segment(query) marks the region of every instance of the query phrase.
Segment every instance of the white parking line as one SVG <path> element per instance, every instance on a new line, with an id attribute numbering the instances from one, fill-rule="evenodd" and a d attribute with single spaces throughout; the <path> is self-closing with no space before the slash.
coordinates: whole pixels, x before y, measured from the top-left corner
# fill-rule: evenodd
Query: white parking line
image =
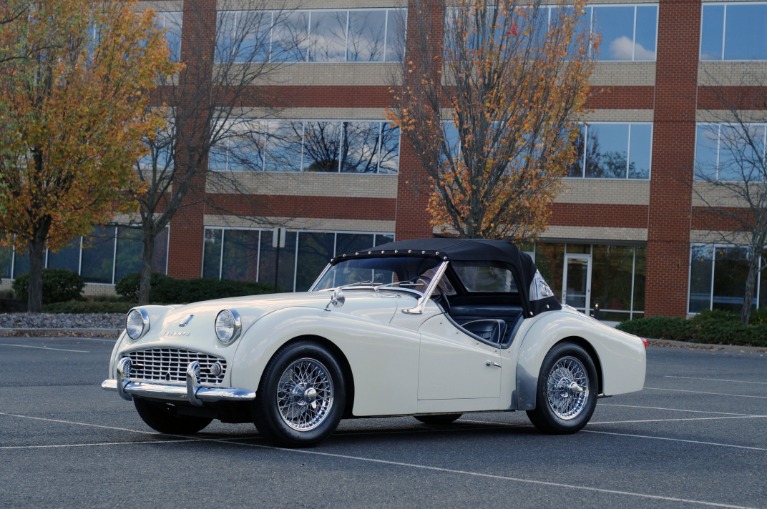
<path id="1" fill-rule="evenodd" d="M 153 440 L 139 441 L 117 442 L 89 443 L 67 444 L 32 445 L 16 446 L 0 446 L 0 450 L 18 450 L 41 449 L 54 449 L 69 448 L 88 447 L 107 446 L 130 445 L 153 444 L 166 444 L 173 443 L 196 442 L 205 441 L 198 439 L 189 439 L 185 440 L 180 438 L 173 440 Z"/>
<path id="2" fill-rule="evenodd" d="M 738 394 L 718 393 L 714 392 L 694 391 L 690 390 L 674 389 L 651 387 L 644 387 L 645 390 L 649 390 L 666 391 L 688 393 L 706 395 L 712 395 L 733 397 L 737 397 L 759 399 L 767 399 L 767 396 L 744 395 Z"/>
<path id="3" fill-rule="evenodd" d="M 673 408 L 661 407 L 647 406 L 631 405 L 611 403 L 610 404 L 600 403 L 598 408 L 613 407 L 629 408 L 642 409 L 657 410 L 681 412 L 711 414 L 741 416 L 750 416 L 751 414 L 736 413 L 712 411 L 704 411 L 687 409 Z"/>
<path id="4" fill-rule="evenodd" d="M 726 379 L 704 378 L 666 375 L 664 378 L 681 379 L 694 380 L 719 382 L 738 383 L 752 384 L 767 385 L 767 382 L 749 381 Z"/>
<path id="5" fill-rule="evenodd" d="M 90 353 L 90 351 L 67 349 L 48 347 L 43 346 L 43 347 L 27 345 L 0 343 L 0 346 L 14 347 L 21 348 L 34 349 L 45 350 L 66 352 L 79 353 Z"/>
<path id="6" fill-rule="evenodd" d="M 406 462 L 402 462 L 304 449 L 288 449 L 264 445 L 237 442 L 243 437 L 233 437 L 228 439 L 196 438 L 189 440 L 195 442 L 212 442 L 245 447 L 274 450 L 288 453 L 309 455 L 342 459 L 445 473 L 459 475 L 551 487 L 632 497 L 650 500 L 656 500 L 723 508 L 736 509 L 754 509 L 749 507 L 698 500 L 663 496 L 643 493 L 584 486 L 522 478 L 440 467 Z M 94 427 L 98 428 L 157 435 L 157 433 L 72 421 L 20 415 L 0 412 L 0 415 L 44 421 Z M 123 442 L 114 442 L 99 445 L 127 445 Z M 173 440 L 165 442 L 181 442 L 184 440 Z M 637 436 L 641 438 L 655 438 L 649 437 Z"/>
<path id="7" fill-rule="evenodd" d="M 592 430 L 588 429 L 585 429 L 580 432 L 588 433 L 601 434 L 626 437 L 678 442 L 720 447 L 732 448 L 750 450 L 763 451 L 767 451 L 767 448 L 754 447 L 750 446 L 742 446 L 731 444 L 727 444 L 711 442 L 700 441 L 672 438 L 622 433 L 618 433 Z"/>

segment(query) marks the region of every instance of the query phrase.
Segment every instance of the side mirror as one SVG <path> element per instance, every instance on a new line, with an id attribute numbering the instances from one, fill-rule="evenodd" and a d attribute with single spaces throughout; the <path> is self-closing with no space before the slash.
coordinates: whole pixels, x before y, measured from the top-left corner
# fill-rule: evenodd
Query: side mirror
<path id="1" fill-rule="evenodd" d="M 325 308 L 325 311 L 330 311 L 331 304 L 334 307 L 339 308 L 343 306 L 345 302 L 345 296 L 343 292 L 340 288 L 335 288 L 331 294 L 330 301 Z"/>

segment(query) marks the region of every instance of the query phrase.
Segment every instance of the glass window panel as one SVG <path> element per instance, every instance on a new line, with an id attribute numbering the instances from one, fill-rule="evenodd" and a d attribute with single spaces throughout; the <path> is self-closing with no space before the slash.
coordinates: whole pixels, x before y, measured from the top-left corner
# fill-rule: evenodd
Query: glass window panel
<path id="1" fill-rule="evenodd" d="M 558 298 L 561 298 L 561 293 L 563 281 L 563 275 L 565 248 L 565 244 L 556 244 L 541 243 L 536 244 L 535 261 L 536 266 L 545 280 L 549 283 L 551 289 Z"/>
<path id="2" fill-rule="evenodd" d="M 442 123 L 443 137 L 445 141 L 446 147 L 440 151 L 440 158 L 443 162 L 446 158 L 445 153 L 447 152 L 453 160 L 457 160 L 460 154 L 461 150 L 460 138 L 458 130 L 453 121 L 443 121 Z"/>
<path id="3" fill-rule="evenodd" d="M 266 145 L 265 164 L 265 171 L 301 171 L 303 125 L 303 121 L 268 121 L 268 137 Z"/>
<path id="4" fill-rule="evenodd" d="M 726 17 L 724 55 L 724 60 L 762 60 L 767 59 L 767 19 L 767 4 L 741 4 L 737 5 L 728 5 L 726 9 Z"/>
<path id="5" fill-rule="evenodd" d="M 636 6 L 636 28 L 634 54 L 634 61 L 656 61 L 656 56 L 657 15 L 658 11 L 658 6 L 640 6 Z"/>
<path id="6" fill-rule="evenodd" d="M 303 170 L 310 172 L 339 172 L 339 158 L 342 139 L 342 124 L 338 122 L 306 122 L 304 126 L 303 147 Z"/>
<path id="7" fill-rule="evenodd" d="M 349 234 L 339 233 L 336 237 L 336 247 L 335 256 L 339 256 L 343 254 L 349 254 L 369 249 L 374 246 L 374 235 L 370 234 Z"/>
<path id="8" fill-rule="evenodd" d="M 598 305 L 601 310 L 621 311 L 631 311 L 634 248 L 630 247 L 603 245 L 594 245 L 592 252 L 592 268 L 591 305 L 593 309 Z M 600 312 L 600 319 L 605 319 Z"/>
<path id="9" fill-rule="evenodd" d="M 388 122 L 382 122 L 381 135 L 381 149 L 379 159 L 379 167 L 378 172 L 381 174 L 393 174 L 398 173 L 399 169 L 400 145 L 400 128 Z"/>
<path id="10" fill-rule="evenodd" d="M 160 21 L 160 28 L 166 29 L 165 37 L 170 53 L 170 60 L 176 62 L 180 61 L 181 55 L 182 12 L 163 12 L 158 14 L 158 21 Z"/>
<path id="11" fill-rule="evenodd" d="M 712 180 L 716 179 L 717 171 L 719 126 L 715 124 L 698 124 L 696 130 L 696 142 L 695 161 L 694 165 L 695 169 L 695 178 L 699 180 Z"/>
<path id="12" fill-rule="evenodd" d="M 296 291 L 306 291 L 316 279 L 333 256 L 335 237 L 334 233 L 322 233 L 300 232 L 299 237 L 299 243 L 296 279 Z"/>
<path id="13" fill-rule="evenodd" d="M 278 62 L 307 62 L 309 42 L 308 36 L 309 18 L 309 13 L 304 11 L 294 11 L 282 16 L 277 16 L 272 27 L 272 49 L 271 60 Z"/>
<path id="14" fill-rule="evenodd" d="M 593 6 L 593 30 L 601 36 L 598 60 L 605 61 L 632 61 L 634 57 L 634 6 Z"/>
<path id="15" fill-rule="evenodd" d="M 223 259 L 221 275 L 221 279 L 244 281 L 257 281 L 258 259 L 258 252 L 260 239 L 258 230 L 226 230 L 224 233 Z"/>
<path id="16" fill-rule="evenodd" d="M 115 249 L 115 227 L 96 227 L 91 234 L 83 239 L 81 274 L 86 282 L 97 283 L 112 283 Z"/>
<path id="17" fill-rule="evenodd" d="M 635 247 L 634 274 L 634 294 L 633 307 L 634 317 L 636 318 L 636 312 L 643 312 L 644 308 L 645 300 L 646 274 L 646 247 Z"/>
<path id="18" fill-rule="evenodd" d="M 249 10 L 247 11 L 241 11 L 238 16 L 236 31 L 234 35 L 235 39 L 235 62 L 245 63 L 250 62 L 264 62 L 269 60 L 270 48 L 270 38 L 272 19 L 272 12 L 261 10 Z"/>
<path id="19" fill-rule="evenodd" d="M 25 249 L 21 250 L 17 250 L 14 252 L 13 279 L 20 275 L 25 274 L 29 272 L 30 262 L 28 251 Z"/>
<path id="20" fill-rule="evenodd" d="M 143 235 L 142 230 L 135 228 L 118 228 L 117 239 L 117 248 L 115 266 L 115 282 L 117 282 L 130 273 L 137 273 L 141 271 L 143 244 Z"/>
<path id="21" fill-rule="evenodd" d="M 221 250 L 223 239 L 223 229 L 205 229 L 204 235 L 203 256 L 203 265 L 202 278 L 220 279 L 221 271 Z"/>
<path id="22" fill-rule="evenodd" d="M 739 127 L 734 125 L 721 125 L 719 131 L 719 152 L 718 171 L 717 178 L 721 181 L 739 181 L 747 178 L 749 169 L 746 162 L 747 156 L 744 151 L 747 149 L 743 141 L 743 133 Z"/>
<path id="23" fill-rule="evenodd" d="M 229 153 L 227 140 L 220 140 L 210 148 L 208 156 L 208 165 L 209 169 L 223 171 L 228 169 L 228 155 Z"/>
<path id="24" fill-rule="evenodd" d="M 350 10 L 349 15 L 349 23 L 347 49 L 347 60 L 361 62 L 383 62 L 386 36 L 386 10 Z"/>
<path id="25" fill-rule="evenodd" d="M 163 231 L 157 234 L 154 245 L 152 267 L 152 272 L 167 274 L 168 239 L 169 237 L 169 229 L 167 226 Z"/>
<path id="26" fill-rule="evenodd" d="M 584 156 L 585 142 L 587 127 L 581 124 L 577 138 L 573 141 L 575 148 L 576 154 L 575 158 L 568 171 L 568 177 L 581 178 L 584 176 Z"/>
<path id="27" fill-rule="evenodd" d="M 710 309 L 712 264 L 713 258 L 713 246 L 709 245 L 691 245 L 690 285 L 689 312 L 696 313 Z"/>
<path id="28" fill-rule="evenodd" d="M 341 157 L 341 171 L 357 173 L 376 173 L 378 166 L 381 122 L 344 122 L 342 126 L 344 142 Z"/>
<path id="29" fill-rule="evenodd" d="M 13 249 L 9 247 L 4 246 L 0 246 L 0 277 L 11 278 L 11 270 L 13 255 Z"/>
<path id="30" fill-rule="evenodd" d="M 376 234 L 375 239 L 375 246 L 382 245 L 387 243 L 394 242 L 395 238 L 394 234 Z"/>
<path id="31" fill-rule="evenodd" d="M 652 124 L 631 124 L 630 129 L 630 149 L 629 178 L 636 179 L 649 179 L 650 173 L 652 146 Z"/>
<path id="32" fill-rule="evenodd" d="M 627 178 L 628 124 L 615 124 L 592 124 L 588 126 L 587 137 L 587 150 L 585 178 Z"/>
<path id="33" fill-rule="evenodd" d="M 80 256 L 80 237 L 70 240 L 67 245 L 62 248 L 57 252 L 49 251 L 47 261 L 47 267 L 51 268 L 68 270 L 79 274 Z"/>
<path id="34" fill-rule="evenodd" d="M 723 37 L 724 15 L 724 5 L 703 5 L 702 16 L 700 59 L 710 61 L 723 59 Z"/>
<path id="35" fill-rule="evenodd" d="M 310 61 L 323 62 L 343 62 L 346 58 L 347 11 L 335 10 L 311 11 L 311 27 L 310 32 L 312 45 L 309 57 Z"/>
<path id="36" fill-rule="evenodd" d="M 234 11 L 220 11 L 217 15 L 217 20 L 215 54 L 214 58 L 216 62 L 232 62 L 236 55 L 236 43 L 235 45 L 236 36 L 237 18 L 238 12 Z"/>
<path id="37" fill-rule="evenodd" d="M 748 270 L 748 263 L 747 248 L 735 246 L 720 247 L 715 248 L 715 261 L 713 291 L 713 308 L 722 309 L 735 312 L 739 312 L 743 304 L 743 296 Z"/>
<path id="38" fill-rule="evenodd" d="M 407 11 L 404 9 L 388 9 L 387 24 L 386 47 L 385 62 L 400 62 L 404 60 L 404 55 Z"/>
<path id="39" fill-rule="evenodd" d="M 297 236 L 297 232 L 292 232 L 288 231 L 286 234 L 286 243 L 284 248 L 276 248 L 272 247 L 272 236 L 268 233 L 261 236 L 260 249 L 259 281 L 274 285 L 279 292 L 293 291 L 294 287 L 295 265 L 295 252 Z"/>
<path id="40" fill-rule="evenodd" d="M 259 171 L 263 169 L 264 149 L 264 136 L 266 128 L 264 123 L 251 120 L 239 120 L 227 129 L 229 137 L 227 147 L 227 169 L 231 171 Z"/>

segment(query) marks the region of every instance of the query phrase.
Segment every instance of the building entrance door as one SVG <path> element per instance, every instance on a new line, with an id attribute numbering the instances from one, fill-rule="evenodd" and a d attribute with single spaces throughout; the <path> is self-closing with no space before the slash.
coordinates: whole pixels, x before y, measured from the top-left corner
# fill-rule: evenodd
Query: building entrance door
<path id="1" fill-rule="evenodd" d="M 589 314 L 590 308 L 591 279 L 592 271 L 592 264 L 591 255 L 587 254 L 566 254 L 565 259 L 563 279 L 562 298 L 562 305 L 567 304 L 586 314 Z"/>

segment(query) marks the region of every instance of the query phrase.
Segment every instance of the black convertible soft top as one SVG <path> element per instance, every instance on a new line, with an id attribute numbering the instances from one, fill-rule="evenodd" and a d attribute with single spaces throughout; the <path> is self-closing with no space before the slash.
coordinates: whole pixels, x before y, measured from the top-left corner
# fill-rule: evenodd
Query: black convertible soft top
<path id="1" fill-rule="evenodd" d="M 356 253 L 351 256 L 392 256 L 409 254 L 438 257 L 442 259 L 456 261 L 495 262 L 509 264 L 518 282 L 517 286 L 527 316 L 533 316 L 546 311 L 561 309 L 561 305 L 540 275 L 532 259 L 528 254 L 521 251 L 511 242 L 503 240 L 437 238 L 428 238 L 399 241 L 381 245 Z M 546 288 L 542 292 L 541 284 Z"/>

